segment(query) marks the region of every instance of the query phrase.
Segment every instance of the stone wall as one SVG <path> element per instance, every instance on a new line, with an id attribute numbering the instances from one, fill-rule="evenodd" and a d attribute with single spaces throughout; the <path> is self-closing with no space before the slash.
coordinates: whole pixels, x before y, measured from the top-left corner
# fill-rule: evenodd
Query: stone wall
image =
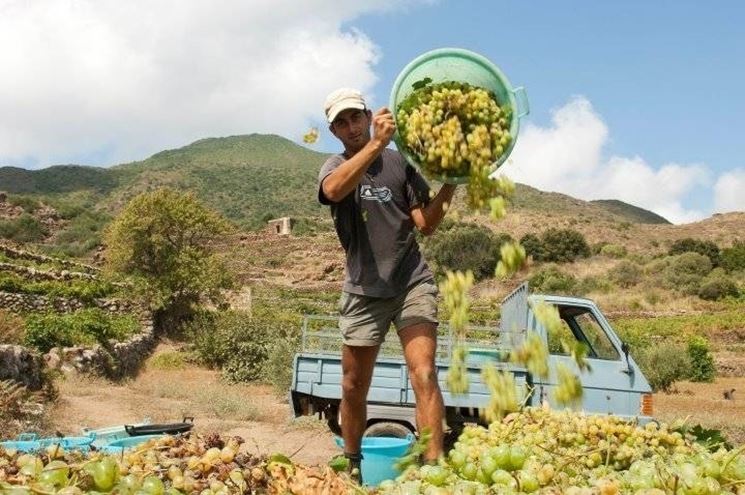
<path id="1" fill-rule="evenodd" d="M 99 268 L 79 262 L 46 256 L 10 246 L 4 243 L 0 243 L 0 252 L 10 258 L 17 259 L 23 259 L 43 263 L 49 263 L 64 266 L 72 270 L 91 272 L 96 273 L 100 271 Z"/>
<path id="2" fill-rule="evenodd" d="M 67 313 L 82 309 L 85 307 L 97 307 L 109 312 L 123 314 L 141 314 L 142 310 L 135 304 L 125 300 L 111 299 L 95 299 L 92 304 L 85 304 L 81 301 L 75 299 L 61 298 L 62 297 L 52 298 L 41 295 L 18 293 L 0 291 L 0 307 L 16 313 L 53 311 L 56 312 Z"/>
<path id="3" fill-rule="evenodd" d="M 64 373 L 80 373 L 101 375 L 116 379 L 134 375 L 154 348 L 156 341 L 152 320 L 144 317 L 141 321 L 142 331 L 123 342 L 110 341 L 108 349 L 102 346 L 54 348 L 44 355 L 37 352 L 18 345 L 0 345 L 0 380 L 11 379 L 22 383 L 34 391 L 43 387 L 44 369 L 58 370 Z"/>
<path id="4" fill-rule="evenodd" d="M 0 262 L 0 271 L 12 272 L 22 276 L 25 279 L 31 281 L 65 281 L 77 279 L 92 280 L 96 280 L 96 276 L 92 274 L 83 272 L 63 270 L 57 271 L 49 271 L 41 270 L 31 267 Z"/>
<path id="5" fill-rule="evenodd" d="M 89 347 L 76 347 L 54 348 L 42 357 L 48 368 L 59 370 L 66 373 L 74 372 L 95 374 L 115 378 L 121 378 L 134 375 L 139 369 L 144 361 L 154 348 L 156 341 L 152 320 L 146 319 L 141 321 L 142 331 L 123 342 L 110 341 L 108 349 L 100 345 Z"/>

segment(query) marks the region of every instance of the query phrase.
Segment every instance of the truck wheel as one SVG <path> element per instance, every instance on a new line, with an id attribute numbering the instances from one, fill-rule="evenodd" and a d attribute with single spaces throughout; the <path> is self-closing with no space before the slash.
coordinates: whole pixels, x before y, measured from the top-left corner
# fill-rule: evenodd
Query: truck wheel
<path id="1" fill-rule="evenodd" d="M 413 433 L 413 431 L 403 424 L 387 421 L 379 422 L 370 425 L 365 431 L 363 436 L 370 437 L 383 437 L 406 438 L 408 435 Z"/>

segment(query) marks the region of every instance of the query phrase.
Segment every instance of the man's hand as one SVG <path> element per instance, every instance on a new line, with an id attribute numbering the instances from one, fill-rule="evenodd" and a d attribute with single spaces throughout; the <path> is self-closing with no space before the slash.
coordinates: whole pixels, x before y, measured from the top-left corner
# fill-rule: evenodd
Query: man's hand
<path id="1" fill-rule="evenodd" d="M 383 107 L 374 114 L 372 119 L 373 129 L 373 135 L 372 139 L 380 144 L 382 148 L 385 148 L 389 143 L 395 131 L 395 123 L 391 112 L 388 108 Z"/>

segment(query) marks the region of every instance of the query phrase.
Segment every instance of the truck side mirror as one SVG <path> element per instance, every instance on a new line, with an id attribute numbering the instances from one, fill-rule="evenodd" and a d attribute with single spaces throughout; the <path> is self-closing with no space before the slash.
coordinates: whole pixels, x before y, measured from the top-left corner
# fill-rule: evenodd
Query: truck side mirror
<path id="1" fill-rule="evenodd" d="M 626 362 L 626 369 L 622 371 L 627 374 L 631 374 L 633 373 L 633 369 L 630 365 L 629 358 L 629 353 L 630 349 L 628 344 L 624 342 L 622 342 L 622 344 L 621 349 L 624 354 L 624 355 Z"/>

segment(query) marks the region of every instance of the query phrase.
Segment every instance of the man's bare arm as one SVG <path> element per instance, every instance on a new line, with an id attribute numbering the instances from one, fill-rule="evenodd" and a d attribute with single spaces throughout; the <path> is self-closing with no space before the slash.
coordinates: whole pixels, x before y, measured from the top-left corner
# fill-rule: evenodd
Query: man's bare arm
<path id="1" fill-rule="evenodd" d="M 373 116 L 373 135 L 369 142 L 358 152 L 352 157 L 343 163 L 324 179 L 322 186 L 323 192 L 327 199 L 333 202 L 339 202 L 355 189 L 360 182 L 365 172 L 388 144 L 395 130 L 395 125 L 389 109 L 383 108 Z"/>
<path id="2" fill-rule="evenodd" d="M 444 184 L 440 189 L 436 196 L 425 206 L 412 209 L 411 213 L 413 221 L 422 234 L 427 235 L 433 234 L 443 218 L 446 210 L 444 204 L 450 204 L 457 185 L 449 184 Z"/>

